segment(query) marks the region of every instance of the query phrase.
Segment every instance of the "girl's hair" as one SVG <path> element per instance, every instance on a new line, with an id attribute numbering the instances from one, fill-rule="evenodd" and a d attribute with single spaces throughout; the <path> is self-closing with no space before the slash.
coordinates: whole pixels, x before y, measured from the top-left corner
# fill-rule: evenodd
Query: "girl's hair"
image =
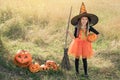
<path id="1" fill-rule="evenodd" d="M 80 20 L 82 19 L 80 19 L 78 20 L 77 31 L 77 38 L 79 34 L 79 30 L 80 32 L 81 28 L 82 25 Z M 86 25 L 86 32 L 85 33 L 87 37 L 89 30 L 89 21 L 90 21 L 88 17 L 87 16 L 88 20 L 88 21 Z"/>

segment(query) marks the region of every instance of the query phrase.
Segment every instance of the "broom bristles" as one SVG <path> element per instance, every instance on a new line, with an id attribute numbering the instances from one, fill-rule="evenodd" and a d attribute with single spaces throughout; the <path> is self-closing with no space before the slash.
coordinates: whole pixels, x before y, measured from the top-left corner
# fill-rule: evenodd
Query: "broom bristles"
<path id="1" fill-rule="evenodd" d="M 63 69 L 70 70 L 71 68 L 69 58 L 67 53 L 68 49 L 69 48 L 64 48 L 64 56 L 62 60 L 61 66 Z"/>

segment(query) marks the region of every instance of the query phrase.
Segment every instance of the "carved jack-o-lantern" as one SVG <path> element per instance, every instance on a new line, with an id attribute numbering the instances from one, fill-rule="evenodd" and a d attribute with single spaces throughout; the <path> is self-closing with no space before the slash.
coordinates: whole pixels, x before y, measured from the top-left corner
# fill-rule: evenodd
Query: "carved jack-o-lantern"
<path id="1" fill-rule="evenodd" d="M 14 60 L 15 64 L 21 67 L 28 67 L 32 62 L 32 57 L 29 52 L 28 52 L 24 50 L 19 50 L 21 51 L 18 51 L 14 58 Z"/>
<path id="2" fill-rule="evenodd" d="M 56 71 L 57 69 L 58 71 L 59 65 L 58 63 L 57 65 L 53 65 L 51 68 Z"/>
<path id="3" fill-rule="evenodd" d="M 40 69 L 40 65 L 37 63 L 33 64 L 33 63 L 29 66 L 29 70 L 34 73 L 39 71 Z"/>
<path id="4" fill-rule="evenodd" d="M 97 39 L 97 35 L 93 33 L 89 33 L 91 34 L 88 34 L 87 39 L 88 41 L 92 42 L 96 40 Z"/>
<path id="5" fill-rule="evenodd" d="M 49 67 L 48 66 L 43 64 L 43 65 L 40 66 L 40 70 L 49 70 Z"/>
<path id="6" fill-rule="evenodd" d="M 45 64 L 51 69 L 54 70 L 58 70 L 59 66 L 59 64 L 55 64 L 57 63 L 51 60 L 47 60 Z"/>
<path id="7" fill-rule="evenodd" d="M 45 64 L 49 67 L 51 67 L 57 64 L 55 62 L 51 60 L 47 60 Z"/>

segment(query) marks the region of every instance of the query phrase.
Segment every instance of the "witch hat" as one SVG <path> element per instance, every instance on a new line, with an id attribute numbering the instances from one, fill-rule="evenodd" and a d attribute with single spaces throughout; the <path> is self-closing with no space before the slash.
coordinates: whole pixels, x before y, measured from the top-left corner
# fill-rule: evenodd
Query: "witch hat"
<path id="1" fill-rule="evenodd" d="M 92 26 L 93 26 L 98 23 L 98 18 L 95 14 L 87 13 L 86 7 L 85 6 L 83 2 L 82 1 L 82 5 L 81 6 L 79 15 L 76 16 L 71 19 L 71 24 L 75 26 L 76 25 L 78 24 L 79 20 L 83 17 L 88 17 L 89 21 L 89 25 Z"/>

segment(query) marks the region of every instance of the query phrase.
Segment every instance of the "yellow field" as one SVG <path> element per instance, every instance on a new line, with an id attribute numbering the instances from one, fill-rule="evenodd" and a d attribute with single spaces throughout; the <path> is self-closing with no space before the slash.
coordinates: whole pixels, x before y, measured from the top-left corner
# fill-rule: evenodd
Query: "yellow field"
<path id="1" fill-rule="evenodd" d="M 88 13 L 92 13 L 97 15 L 99 17 L 99 21 L 97 25 L 94 26 L 100 33 L 98 40 L 94 43 L 93 44 L 94 51 L 96 52 L 95 56 L 91 59 L 89 60 L 90 66 L 89 64 L 91 80 L 116 80 L 120 79 L 119 75 L 120 71 L 118 68 L 120 65 L 116 62 L 120 62 L 119 56 L 120 40 L 120 0 L 0 0 L 0 33 L 1 37 L 0 50 L 0 61 L 1 61 L 2 57 L 6 57 L 4 61 L 8 61 L 13 59 L 15 53 L 20 49 L 24 49 L 30 51 L 30 52 L 35 59 L 34 60 L 42 61 L 41 59 L 45 60 L 50 59 L 56 60 L 56 62 L 61 63 L 61 62 L 63 55 L 63 49 L 64 45 L 65 33 L 67 25 L 70 9 L 71 5 L 72 7 L 72 14 L 71 18 L 79 14 L 79 12 L 82 1 L 85 3 L 86 7 Z M 34 75 L 28 72 L 28 75 L 23 69 L 22 71 L 23 75 L 22 76 L 18 74 L 16 78 L 16 74 L 14 80 L 23 80 L 23 76 L 27 79 L 31 78 L 35 80 L 40 76 L 41 77 L 45 77 L 41 80 L 48 80 L 46 79 L 52 80 L 57 78 L 59 80 L 63 80 L 65 79 L 72 80 L 76 79 L 73 72 L 74 72 L 73 68 L 74 64 L 74 58 L 70 56 L 70 60 L 72 64 L 72 71 L 63 73 L 62 71 L 57 74 L 53 74 L 53 76 L 49 79 L 50 75 L 47 74 L 51 74 L 50 73 L 46 73 L 47 75 L 40 75 L 43 73 L 39 73 L 35 75 Z M 22 70 L 20 68 L 18 71 L 18 67 L 16 67 L 11 63 L 13 66 L 0 62 L 0 64 L 1 65 L 5 65 L 8 67 L 4 67 L 8 70 L 14 69 L 17 71 L 13 73 L 13 74 L 17 72 L 18 73 Z M 74 28 L 71 24 L 70 26 L 70 30 L 73 34 Z M 71 37 L 68 37 L 68 46 L 71 41 Z M 59 79 L 61 78 L 61 74 L 66 76 L 63 77 L 65 78 Z M 1 76 L 2 76 L 0 72 L 0 79 L 2 79 Z M 8 77 L 5 79 L 7 80 L 10 78 Z M 25 73 L 28 76 L 24 76 Z M 4 80 L 4 76 L 3 75 L 3 80 Z M 0 70 L 1 70 L 1 66 L 0 66 Z M 2 48 L 1 46 L 2 43 Z M 20 77 L 19 79 L 17 78 Z"/>
<path id="2" fill-rule="evenodd" d="M 120 25 L 119 21 L 120 17 L 120 4 L 119 6 L 120 1 L 118 0 L 113 1 L 113 0 L 106 1 L 104 0 L 71 0 L 59 0 L 61 1 L 53 0 L 0 0 L 0 10 L 7 11 L 9 10 L 12 14 L 12 17 L 21 17 L 25 20 L 27 19 L 31 19 L 35 20 L 35 22 L 42 20 L 40 19 L 44 19 L 48 21 L 49 21 L 49 26 L 52 22 L 52 25 L 55 25 L 58 21 L 62 21 L 67 24 L 67 20 L 69 15 L 69 11 L 71 6 L 73 7 L 72 16 L 72 17 L 78 14 L 79 13 L 79 9 L 82 1 L 85 3 L 87 10 L 89 13 L 93 13 L 97 15 L 99 18 L 99 22 L 96 26 L 96 29 L 98 29 L 102 35 L 103 35 L 109 39 L 120 39 L 119 34 L 120 36 L 120 31 L 119 33 L 120 27 L 119 29 Z"/>

